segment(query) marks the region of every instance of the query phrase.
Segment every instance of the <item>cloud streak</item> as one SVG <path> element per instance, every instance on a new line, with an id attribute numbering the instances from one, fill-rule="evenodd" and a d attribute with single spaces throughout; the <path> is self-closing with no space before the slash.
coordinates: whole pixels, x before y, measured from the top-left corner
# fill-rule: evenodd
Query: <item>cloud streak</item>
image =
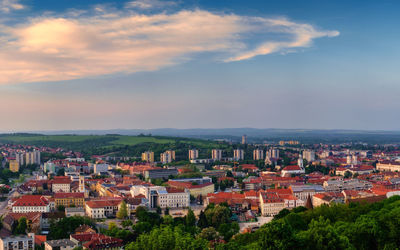
<path id="1" fill-rule="evenodd" d="M 25 6 L 21 4 L 20 4 L 18 0 L 0 0 L 0 12 L 7 13 L 8 13 L 14 10 L 19 10 L 24 9 Z"/>
<path id="2" fill-rule="evenodd" d="M 170 14 L 163 13 L 147 15 L 128 12 L 122 13 L 105 13 L 83 17 L 48 16 L 34 18 L 14 26 L 3 26 L 0 35 L 0 84 L 69 80 L 118 73 L 132 73 L 142 71 L 153 71 L 164 67 L 181 63 L 191 59 L 195 54 L 207 52 L 217 53 L 227 62 L 245 60 L 257 56 L 311 46 L 314 39 L 337 36 L 340 32 L 320 30 L 308 24 L 297 23 L 284 18 L 267 18 L 240 16 L 232 14 L 217 14 L 202 10 L 183 10 Z M 251 42 L 247 39 L 251 36 Z"/>

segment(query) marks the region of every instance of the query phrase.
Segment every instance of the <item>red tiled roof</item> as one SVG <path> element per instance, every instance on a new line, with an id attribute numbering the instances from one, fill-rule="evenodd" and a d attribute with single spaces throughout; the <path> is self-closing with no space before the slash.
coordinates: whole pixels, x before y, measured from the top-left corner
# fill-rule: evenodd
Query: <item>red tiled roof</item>
<path id="1" fill-rule="evenodd" d="M 15 206 L 47 206 L 49 202 L 48 203 L 48 199 L 43 196 L 39 195 L 26 195 L 21 197 L 12 205 Z"/>

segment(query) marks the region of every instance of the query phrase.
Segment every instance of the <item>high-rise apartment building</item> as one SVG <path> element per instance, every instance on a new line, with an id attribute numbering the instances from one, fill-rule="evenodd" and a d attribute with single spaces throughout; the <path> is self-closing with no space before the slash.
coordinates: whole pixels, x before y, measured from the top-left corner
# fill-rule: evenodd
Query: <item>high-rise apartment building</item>
<path id="1" fill-rule="evenodd" d="M 154 152 L 148 151 L 144 152 L 143 151 L 141 158 L 142 161 L 148 162 L 152 163 L 150 162 L 154 162 Z"/>
<path id="2" fill-rule="evenodd" d="M 174 159 L 175 161 L 175 151 L 171 150 L 169 150 L 165 151 L 166 152 L 160 154 L 160 161 L 164 164 L 171 163 Z"/>
<path id="3" fill-rule="evenodd" d="M 263 160 L 264 158 L 264 151 L 261 149 L 255 149 L 253 152 L 253 159 L 256 160 Z"/>
<path id="4" fill-rule="evenodd" d="M 244 158 L 244 150 L 240 149 L 235 149 L 234 152 L 234 160 L 238 161 L 239 160 L 243 160 Z"/>
<path id="5" fill-rule="evenodd" d="M 27 165 L 32 164 L 36 164 L 40 165 L 41 161 L 40 156 L 40 151 L 33 151 L 31 152 L 26 152 L 25 155 L 25 164 Z"/>
<path id="6" fill-rule="evenodd" d="M 270 148 L 267 152 L 267 157 L 271 158 L 275 158 L 275 159 L 279 158 L 279 149 L 274 148 Z"/>
<path id="7" fill-rule="evenodd" d="M 243 135 L 242 138 L 242 144 L 247 144 L 247 135 Z"/>
<path id="8" fill-rule="evenodd" d="M 220 161 L 222 158 L 222 150 L 220 149 L 213 149 L 212 152 L 212 160 L 216 161 Z"/>
<path id="9" fill-rule="evenodd" d="M 198 158 L 198 154 L 199 154 L 197 149 L 190 149 L 188 153 L 189 155 L 189 160 L 194 160 Z"/>

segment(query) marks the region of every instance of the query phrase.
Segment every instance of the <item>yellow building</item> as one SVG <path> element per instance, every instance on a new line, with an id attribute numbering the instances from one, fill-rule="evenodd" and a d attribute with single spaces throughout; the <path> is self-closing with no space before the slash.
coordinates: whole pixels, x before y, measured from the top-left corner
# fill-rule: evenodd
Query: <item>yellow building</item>
<path id="1" fill-rule="evenodd" d="M 10 160 L 9 165 L 9 167 L 10 171 L 15 172 L 19 172 L 19 163 L 15 160 Z"/>
<path id="2" fill-rule="evenodd" d="M 55 205 L 57 207 L 61 205 L 65 207 L 69 207 L 73 205 L 73 206 L 80 207 L 84 207 L 85 203 L 84 197 L 84 193 L 57 193 L 54 195 Z"/>
<path id="3" fill-rule="evenodd" d="M 154 162 L 154 152 L 149 151 L 145 151 L 147 152 L 142 153 L 142 158 L 141 156 L 142 161 L 149 162 Z"/>

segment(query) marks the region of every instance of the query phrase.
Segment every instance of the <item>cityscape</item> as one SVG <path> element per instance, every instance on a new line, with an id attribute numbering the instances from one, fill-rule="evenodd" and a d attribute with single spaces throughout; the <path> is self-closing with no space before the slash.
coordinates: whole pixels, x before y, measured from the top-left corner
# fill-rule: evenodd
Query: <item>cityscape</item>
<path id="1" fill-rule="evenodd" d="M 0 0 L 0 224 L 0 250 L 73 250 L 90 249 L 137 250 L 142 249 L 159 250 L 313 249 L 400 249 L 400 91 L 398 34 L 400 2 L 392 0 L 377 1 L 263 0 L 178 0 L 98 0 L 88 1 L 66 0 Z"/>

